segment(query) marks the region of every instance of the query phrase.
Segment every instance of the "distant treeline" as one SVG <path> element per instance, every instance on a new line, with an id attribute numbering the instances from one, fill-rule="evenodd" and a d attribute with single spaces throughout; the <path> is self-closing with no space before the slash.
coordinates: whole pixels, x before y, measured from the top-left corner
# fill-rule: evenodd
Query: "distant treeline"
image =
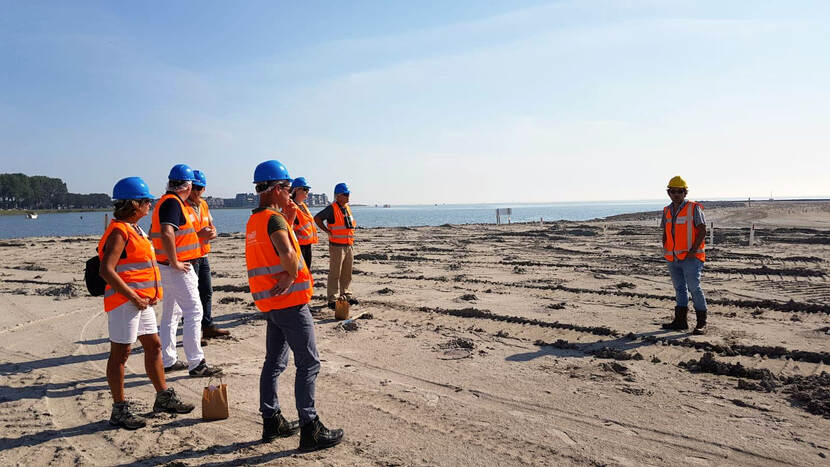
<path id="1" fill-rule="evenodd" d="M 113 206 L 110 196 L 102 193 L 90 194 L 83 194 L 69 193 L 64 182 L 60 179 L 43 176 L 29 176 L 20 173 L 12 174 L 2 173 L 0 177 L 0 209 L 21 209 L 25 210 L 44 209 L 83 209 L 106 208 Z"/>

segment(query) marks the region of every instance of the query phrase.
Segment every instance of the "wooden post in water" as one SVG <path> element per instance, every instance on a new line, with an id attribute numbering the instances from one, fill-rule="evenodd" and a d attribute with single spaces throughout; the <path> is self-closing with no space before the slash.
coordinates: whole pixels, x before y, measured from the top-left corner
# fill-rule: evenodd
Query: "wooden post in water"
<path id="1" fill-rule="evenodd" d="M 756 225 L 752 224 L 750 230 L 748 246 L 753 246 L 755 242 L 755 226 Z"/>
<path id="2" fill-rule="evenodd" d="M 108 213 L 105 213 L 104 220 L 104 230 L 105 232 L 109 224 L 108 215 Z"/>

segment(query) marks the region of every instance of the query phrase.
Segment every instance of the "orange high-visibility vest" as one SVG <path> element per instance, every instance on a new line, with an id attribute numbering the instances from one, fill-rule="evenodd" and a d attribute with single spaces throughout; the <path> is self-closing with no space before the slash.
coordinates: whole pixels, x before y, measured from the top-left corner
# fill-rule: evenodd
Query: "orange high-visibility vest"
<path id="1" fill-rule="evenodd" d="M 297 218 L 299 225 L 295 222 L 293 229 L 299 244 L 304 245 L 316 244 L 318 241 L 317 229 L 314 221 L 309 209 L 304 202 L 298 205 L 297 214 Z"/>
<path id="2" fill-rule="evenodd" d="M 132 289 L 140 296 L 150 299 L 156 298 L 163 299 L 163 291 L 159 269 L 151 242 L 144 236 L 138 233 L 135 228 L 122 221 L 112 220 L 98 244 L 99 257 L 103 262 L 104 247 L 111 234 L 116 230 L 121 231 L 126 239 L 125 251 L 126 257 L 120 258 L 115 267 L 116 274 Z M 104 296 L 104 308 L 107 313 L 131 301 L 126 296 L 119 293 L 108 284 L 105 289 Z"/>
<path id="3" fill-rule="evenodd" d="M 188 200 L 187 207 L 190 213 L 193 214 L 193 220 L 194 228 L 197 233 L 207 226 L 212 226 L 212 218 L 210 215 L 207 203 L 204 199 L 200 199 L 199 204 L 199 212 L 197 214 L 195 209 Z M 201 252 L 200 256 L 205 256 L 210 252 L 211 248 L 210 241 L 199 238 Z"/>
<path id="4" fill-rule="evenodd" d="M 168 193 L 161 197 L 155 206 L 152 219 L 150 237 L 154 247 L 157 260 L 163 262 L 168 262 L 169 259 L 164 252 L 162 247 L 161 228 L 159 217 L 160 206 L 168 199 L 175 199 L 179 204 L 186 219 L 186 224 L 174 232 L 176 255 L 179 261 L 187 261 L 201 257 L 201 246 L 194 225 L 195 215 L 192 210 L 188 209 L 183 201 L 175 194 Z"/>
<path id="5" fill-rule="evenodd" d="M 353 245 L 354 241 L 354 232 L 356 225 L 350 209 L 349 205 L 344 206 L 347 214 L 351 221 L 353 227 L 351 228 L 346 227 L 345 218 L 339 205 L 336 202 L 331 204 L 334 214 L 335 222 L 329 225 L 328 227 L 330 231 L 329 237 L 330 243 L 345 245 Z"/>
<path id="6" fill-rule="evenodd" d="M 682 206 L 675 219 L 674 226 L 674 233 L 672 236 L 672 216 L 670 206 L 665 207 L 663 212 L 665 220 L 665 234 L 666 240 L 663 247 L 664 251 L 664 257 L 669 261 L 674 261 L 675 256 L 678 260 L 684 260 L 687 256 L 689 249 L 693 245 L 695 238 L 694 212 L 695 206 L 699 206 L 703 210 L 703 206 L 698 203 L 689 201 Z M 705 262 L 705 236 L 694 256 L 700 260 Z"/>
<path id="7" fill-rule="evenodd" d="M 288 233 L 297 256 L 298 266 L 298 273 L 295 280 L 286 293 L 279 295 L 275 295 L 270 291 L 278 282 L 277 275 L 286 271 L 280 264 L 280 258 L 271 241 L 268 231 L 268 224 L 271 216 L 283 214 L 269 208 L 258 212 L 251 215 L 246 225 L 246 247 L 245 251 L 249 286 L 257 308 L 263 312 L 267 312 L 305 304 L 309 302 L 313 293 L 313 279 L 303 259 L 298 241 L 290 229 Z"/>

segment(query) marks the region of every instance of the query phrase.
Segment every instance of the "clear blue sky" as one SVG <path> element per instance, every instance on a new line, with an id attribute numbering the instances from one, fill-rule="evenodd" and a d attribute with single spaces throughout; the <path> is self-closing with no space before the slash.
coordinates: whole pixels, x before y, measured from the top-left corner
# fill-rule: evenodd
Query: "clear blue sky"
<path id="1" fill-rule="evenodd" d="M 46 2 L 0 0 L 0 171 L 62 177 L 72 192 L 109 192 L 117 178 L 141 175 L 159 195 L 170 166 L 181 161 L 207 172 L 208 195 L 227 196 L 250 190 L 253 167 L 263 159 L 280 159 L 294 176 L 307 176 L 315 192 L 331 192 L 336 182 L 349 182 L 355 203 L 529 202 L 663 198 L 666 181 L 677 173 L 689 180 L 692 198 L 794 196 L 830 196 L 830 1 L 445 1 L 237 1 Z"/>

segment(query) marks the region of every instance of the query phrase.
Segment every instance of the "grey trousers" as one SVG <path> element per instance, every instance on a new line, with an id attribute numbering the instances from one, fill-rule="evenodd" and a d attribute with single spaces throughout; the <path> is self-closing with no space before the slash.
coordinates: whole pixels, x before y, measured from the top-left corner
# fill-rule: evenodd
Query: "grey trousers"
<path id="1" fill-rule="evenodd" d="M 266 342 L 266 354 L 260 378 L 260 412 L 264 418 L 272 418 L 280 409 L 277 393 L 279 376 L 287 366 L 289 348 L 293 352 L 296 369 L 295 385 L 294 389 L 296 406 L 298 412 L 300 424 L 303 425 L 311 421 L 317 416 L 315 406 L 315 396 L 316 378 L 320 369 L 320 364 L 314 331 L 314 325 L 308 304 L 266 312 L 265 316 L 267 321 Z"/>

